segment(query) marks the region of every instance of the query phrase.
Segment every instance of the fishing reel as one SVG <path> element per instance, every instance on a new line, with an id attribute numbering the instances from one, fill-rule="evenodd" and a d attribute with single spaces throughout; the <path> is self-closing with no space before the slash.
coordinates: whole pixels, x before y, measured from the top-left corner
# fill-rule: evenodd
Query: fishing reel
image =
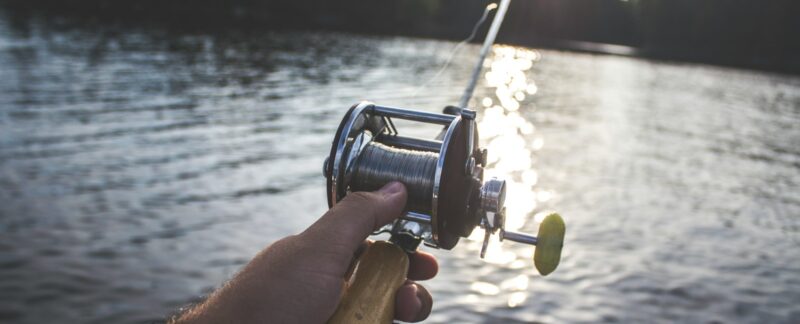
<path id="1" fill-rule="evenodd" d="M 565 227 L 560 215 L 551 214 L 541 223 L 538 236 L 504 230 L 506 186 L 504 180 L 495 178 L 484 180 L 484 169 L 487 165 L 487 150 L 478 147 L 479 140 L 474 111 L 450 106 L 441 114 L 375 105 L 369 102 L 361 102 L 351 107 L 345 115 L 337 131 L 323 169 L 327 182 L 327 197 L 330 208 L 352 191 L 375 191 L 391 181 L 400 181 L 407 187 L 408 197 L 405 215 L 375 233 L 387 232 L 391 234 L 390 241 L 412 254 L 421 242 L 432 248 L 453 249 L 461 238 L 469 236 L 476 227 L 483 227 L 485 234 L 480 256 L 484 257 L 491 234 L 499 234 L 499 239 L 537 246 L 533 257 L 538 271 L 544 275 L 554 271 L 559 262 Z M 441 132 L 433 140 L 400 135 L 392 120 L 397 119 L 443 126 Z"/>

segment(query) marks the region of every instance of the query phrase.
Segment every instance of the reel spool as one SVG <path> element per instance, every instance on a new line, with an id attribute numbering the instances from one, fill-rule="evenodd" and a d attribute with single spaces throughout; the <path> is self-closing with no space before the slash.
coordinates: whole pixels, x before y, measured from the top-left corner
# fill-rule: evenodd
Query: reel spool
<path id="1" fill-rule="evenodd" d="M 332 207 L 349 193 L 359 191 L 373 191 L 392 181 L 400 181 L 406 185 L 408 198 L 405 215 L 377 232 L 391 232 L 391 241 L 412 254 L 421 242 L 433 248 L 452 249 L 461 237 L 468 237 L 476 227 L 483 227 L 486 233 L 481 252 L 483 258 L 491 234 L 498 234 L 500 239 L 538 246 L 534 255 L 535 264 L 540 273 L 545 275 L 553 271 L 559 263 L 564 233 L 564 223 L 557 214 L 550 214 L 540 226 L 538 237 L 504 230 L 505 181 L 495 178 L 484 181 L 483 172 L 487 162 L 487 151 L 478 147 L 479 139 L 476 128 L 474 111 L 448 106 L 443 114 L 381 106 L 368 102 L 361 102 L 351 107 L 345 115 L 335 135 L 329 156 L 326 160 L 323 169 L 327 182 L 328 205 Z M 434 140 L 401 136 L 393 123 L 394 118 L 443 126 L 441 133 Z"/>

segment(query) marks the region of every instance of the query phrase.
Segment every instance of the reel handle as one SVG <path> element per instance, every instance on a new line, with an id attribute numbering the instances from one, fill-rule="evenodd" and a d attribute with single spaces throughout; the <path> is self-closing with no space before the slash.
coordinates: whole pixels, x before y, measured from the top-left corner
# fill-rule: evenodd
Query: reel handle
<path id="1" fill-rule="evenodd" d="M 504 220 L 504 211 L 502 211 L 495 222 L 494 227 L 488 226 L 485 227 L 486 231 L 483 246 L 481 252 L 482 259 L 486 250 L 490 236 L 492 232 L 499 229 L 499 237 L 500 241 L 506 240 L 536 246 L 534 253 L 534 264 L 537 270 L 541 275 L 545 276 L 553 272 L 557 267 L 560 261 L 565 232 L 565 224 L 563 219 L 558 213 L 552 213 L 545 217 L 539 227 L 537 237 L 529 234 L 507 231 L 500 225 Z"/>
<path id="2" fill-rule="evenodd" d="M 405 282 L 409 263 L 408 255 L 398 245 L 383 241 L 376 241 L 369 245 L 359 258 L 354 273 L 349 279 L 343 296 L 333 316 L 328 320 L 328 324 L 367 323 L 392 323 L 395 311 L 395 295 L 398 288 Z"/>
<path id="3" fill-rule="evenodd" d="M 534 264 L 537 270 L 541 275 L 545 276 L 554 271 L 559 264 L 562 250 L 565 231 L 565 223 L 559 214 L 553 213 L 544 218 L 540 225 L 537 236 L 501 230 L 500 235 L 500 240 L 507 240 L 536 246 L 534 253 Z"/>

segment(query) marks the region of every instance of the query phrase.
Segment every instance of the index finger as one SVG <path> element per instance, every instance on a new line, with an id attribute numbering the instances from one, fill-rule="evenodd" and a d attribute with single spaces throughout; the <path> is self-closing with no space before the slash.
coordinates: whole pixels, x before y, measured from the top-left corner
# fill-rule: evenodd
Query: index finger
<path id="1" fill-rule="evenodd" d="M 421 251 L 418 251 L 409 255 L 409 268 L 407 276 L 409 280 L 427 280 L 433 278 L 438 272 L 438 263 L 433 255 L 429 253 Z"/>

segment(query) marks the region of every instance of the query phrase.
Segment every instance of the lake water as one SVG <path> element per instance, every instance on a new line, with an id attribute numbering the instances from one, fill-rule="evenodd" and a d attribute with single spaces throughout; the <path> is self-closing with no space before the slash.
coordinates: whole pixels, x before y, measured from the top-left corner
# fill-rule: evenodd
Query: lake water
<path id="1" fill-rule="evenodd" d="M 364 99 L 387 105 L 435 111 L 458 100 L 476 56 L 478 46 L 466 46 L 438 78 L 431 79 L 449 55 L 454 42 L 313 32 L 225 32 L 202 34 L 97 26 L 66 26 L 40 19 L 18 21 L 5 14 L 0 22 L 0 323 L 136 323 L 160 321 L 183 305 L 197 300 L 230 277 L 260 249 L 283 236 L 300 232 L 327 209 L 321 167 L 340 118 L 350 105 Z M 530 247 L 494 242 L 485 261 L 478 258 L 479 240 L 464 240 L 453 251 L 432 251 L 441 262 L 440 276 L 427 283 L 436 302 L 429 323 L 599 322 L 800 323 L 800 77 L 716 67 L 648 61 L 631 58 L 496 46 L 472 104 L 479 109 L 481 138 L 490 151 L 491 173 L 509 179 L 508 227 L 535 233 L 543 212 L 560 211 L 568 225 L 561 267 L 547 278 L 536 275 Z"/>

